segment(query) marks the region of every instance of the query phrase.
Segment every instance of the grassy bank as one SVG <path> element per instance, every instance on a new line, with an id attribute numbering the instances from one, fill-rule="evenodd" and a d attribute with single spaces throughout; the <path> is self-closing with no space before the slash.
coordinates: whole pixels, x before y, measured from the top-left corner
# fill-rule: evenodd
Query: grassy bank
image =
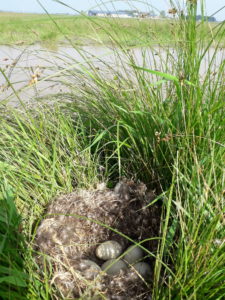
<path id="1" fill-rule="evenodd" d="M 188 21 L 179 20 L 176 30 L 177 38 L 174 45 L 177 55 L 173 55 L 169 46 L 163 50 L 168 52 L 161 57 L 162 64 L 159 72 L 157 63 L 153 60 L 150 67 L 145 65 L 146 52 L 143 52 L 143 65 L 136 66 L 131 52 L 123 48 L 123 53 L 129 61 L 129 72 L 124 68 L 118 70 L 105 66 L 113 79 L 109 80 L 101 71 L 90 65 L 78 73 L 70 73 L 77 85 L 73 83 L 70 94 L 63 96 L 72 101 L 51 106 L 45 105 L 39 110 L 0 110 L 0 162 L 1 204 L 10 212 L 0 219 L 6 229 L 0 232 L 4 241 L 0 248 L 1 261 L 0 276 L 0 297 L 6 299 L 34 299 L 54 299 L 55 287 L 51 285 L 51 273 L 44 268 L 40 270 L 33 257 L 35 252 L 33 248 L 36 222 L 42 218 L 45 207 L 54 196 L 63 193 L 67 193 L 79 187 L 87 188 L 95 186 L 102 179 L 112 186 L 123 176 L 143 181 L 150 188 L 156 189 L 158 196 L 155 203 L 162 208 L 160 235 L 158 249 L 154 254 L 156 258 L 151 283 L 152 300 L 192 300 L 196 299 L 221 300 L 225 298 L 225 282 L 224 263 L 225 259 L 224 202 L 225 181 L 224 176 L 225 141 L 224 120 L 225 111 L 224 98 L 224 86 L 225 64 L 223 60 L 215 71 L 214 64 L 225 29 L 223 24 L 214 29 L 217 43 L 213 37 L 207 41 L 203 38 L 199 39 L 198 32 L 209 26 L 204 20 L 200 24 L 195 21 L 196 7 L 190 0 L 187 5 Z M 213 46 L 214 54 L 210 58 L 209 67 L 204 76 L 200 76 L 201 65 L 207 55 L 207 49 Z M 16 245 L 14 233 L 20 223 L 22 224 Z M 18 216 L 18 222 L 12 222 L 11 215 Z M 13 255 L 15 248 L 19 254 L 18 261 Z M 64 84 L 71 85 L 65 74 Z M 99 171 L 100 165 L 105 170 L 103 176 Z M 154 47 L 146 50 L 155 53 Z M 115 36 L 119 27 L 115 24 L 115 32 Z M 15 200 L 17 212 L 12 204 Z"/>
<path id="2" fill-rule="evenodd" d="M 48 15 L 8 13 L 0 13 L 0 44 L 19 45 L 30 45 L 38 42 L 49 47 L 54 46 L 58 43 L 64 43 L 67 39 L 71 40 L 74 45 L 81 45 L 100 44 L 104 45 L 112 43 L 129 46 L 136 46 L 145 45 L 173 43 L 177 42 L 178 37 L 177 32 L 179 23 L 175 20 L 169 20 L 127 19 L 103 18 L 79 16 L 59 15 L 52 15 L 53 22 Z M 203 39 L 207 41 L 214 35 L 214 31 L 218 24 L 214 23 L 207 23 L 198 32 L 199 38 Z M 214 37 L 224 45 L 224 38 Z M 55 21 L 59 28 L 56 28 Z"/>

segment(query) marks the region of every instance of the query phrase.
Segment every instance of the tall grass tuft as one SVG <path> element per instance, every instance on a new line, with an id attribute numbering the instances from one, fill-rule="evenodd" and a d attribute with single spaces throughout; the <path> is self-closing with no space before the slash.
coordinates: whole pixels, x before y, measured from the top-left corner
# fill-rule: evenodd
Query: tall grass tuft
<path id="1" fill-rule="evenodd" d="M 44 270 L 40 270 L 35 261 L 33 244 L 35 224 L 42 219 L 46 205 L 56 196 L 61 193 L 68 193 L 78 187 L 92 187 L 99 181 L 98 170 L 98 157 L 93 155 L 86 149 L 89 144 L 89 137 L 85 132 L 78 115 L 76 121 L 72 120 L 72 116 L 65 112 L 61 112 L 56 108 L 46 106 L 42 111 L 33 111 L 33 115 L 15 110 L 9 110 L 1 115 L 0 132 L 1 136 L 0 145 L 0 182 L 6 180 L 14 192 L 16 206 L 21 217 L 17 215 L 12 196 L 5 191 L 1 196 L 1 265 L 0 269 L 1 293 L 2 299 L 50 299 L 52 291 L 49 280 L 49 276 Z M 16 234 L 21 223 L 20 229 L 23 233 L 25 243 L 20 244 Z M 27 274 L 23 276 L 23 270 Z M 17 252 L 19 245 L 21 249 Z M 19 252 L 23 258 L 19 257 Z"/>
<path id="2" fill-rule="evenodd" d="M 184 14 L 180 14 L 175 2 L 171 2 L 171 6 L 175 8 L 180 19 L 174 23 L 179 27 L 177 41 L 173 48 L 164 47 L 164 52 L 160 54 L 160 62 L 155 61 L 152 53 L 158 50 L 150 47 L 142 53 L 142 65 L 138 64 L 128 46 L 122 48 L 122 53 L 115 49 L 116 54 L 125 60 L 129 66 L 121 69 L 110 70 L 112 76 L 107 80 L 104 75 L 93 73 L 90 79 L 85 82 L 81 100 L 74 96 L 74 101 L 70 107 L 80 114 L 95 135 L 92 145 L 93 150 L 97 145 L 112 164 L 117 163 L 116 177 L 132 176 L 142 180 L 149 185 L 163 191 L 162 242 L 159 247 L 154 276 L 153 299 L 223 299 L 225 295 L 224 285 L 225 281 L 224 264 L 224 176 L 225 136 L 223 128 L 224 120 L 224 61 L 219 48 L 220 42 L 215 42 L 215 38 L 225 33 L 224 23 L 220 23 L 214 30 L 211 39 L 207 41 L 196 33 L 204 26 L 210 26 L 204 18 L 200 22 L 196 21 L 197 1 L 187 1 Z M 221 55 L 220 65 L 215 68 L 216 60 Z M 146 63 L 146 57 L 152 58 L 150 65 Z M 168 268 L 163 268 L 162 261 L 167 264 Z M 202 70 L 207 61 L 206 67 Z"/>

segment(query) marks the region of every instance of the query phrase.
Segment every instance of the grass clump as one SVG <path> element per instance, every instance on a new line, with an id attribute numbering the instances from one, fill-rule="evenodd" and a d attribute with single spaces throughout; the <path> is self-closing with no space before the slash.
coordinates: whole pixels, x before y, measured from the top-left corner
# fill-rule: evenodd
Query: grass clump
<path id="1" fill-rule="evenodd" d="M 23 113 L 11 112 L 10 119 L 2 117 L 1 124 L 1 152 L 0 157 L 1 163 L 0 174 L 1 178 L 6 177 L 10 182 L 17 195 L 16 203 L 19 211 L 23 213 L 26 218 L 34 220 L 43 210 L 43 208 L 54 195 L 60 192 L 69 192 L 76 186 L 88 186 L 95 183 L 96 167 L 89 155 L 89 151 L 83 151 L 88 143 L 88 137 L 84 134 L 81 123 L 74 125 L 74 122 L 69 115 L 65 115 L 58 111 L 45 107 L 44 112 L 39 112 L 36 116 L 32 117 L 29 112 L 29 119 L 27 119 L 27 115 Z M 31 231 L 32 224 L 26 223 L 30 225 L 29 232 Z"/>
<path id="2" fill-rule="evenodd" d="M 1 135 L 0 174 L 0 180 L 7 180 L 10 184 L 11 188 L 14 192 L 16 206 L 21 217 L 18 219 L 13 211 L 8 222 L 11 229 L 3 233 L 3 237 L 10 242 L 1 254 L 1 260 L 2 272 L 5 265 L 7 265 L 10 274 L 18 279 L 18 288 L 16 289 L 6 284 L 2 291 L 3 299 L 12 299 L 12 294 L 14 299 L 31 299 L 47 299 L 51 298 L 52 290 L 45 267 L 40 270 L 34 259 L 34 254 L 33 243 L 35 223 L 44 214 L 44 210 L 48 202 L 58 194 L 71 192 L 76 186 L 89 187 L 93 186 L 98 182 L 97 169 L 98 168 L 97 157 L 90 156 L 90 151 L 86 150 L 89 138 L 77 117 L 75 122 L 71 116 L 61 112 L 57 109 L 47 106 L 41 111 L 35 112 L 35 116 L 28 111 L 25 113 L 12 110 L 2 114 L 0 127 Z M 21 221 L 21 227 L 26 243 L 21 245 L 21 257 L 18 263 L 14 251 L 17 244 L 12 229 L 18 230 L 17 220 Z M 3 212 L 11 213 L 10 204 L 14 210 L 12 199 L 7 200 L 5 196 L 1 201 L 1 205 Z M 5 274 L 1 273 L 1 279 L 4 283 Z M 26 280 L 23 286 L 20 283 L 25 276 Z M 17 266 L 19 262 L 21 264 L 21 271 Z M 21 278 L 23 270 L 27 274 Z"/>
<path id="3" fill-rule="evenodd" d="M 154 271 L 152 278 L 152 299 L 223 299 L 225 295 L 224 255 L 225 251 L 224 230 L 224 176 L 225 134 L 223 129 L 224 119 L 224 61 L 215 67 L 224 32 L 224 22 L 215 27 L 214 37 L 205 39 L 198 36 L 198 32 L 209 25 L 206 21 L 196 22 L 197 7 L 195 1 L 188 1 L 186 9 L 189 18 L 176 21 L 174 48 L 164 47 L 163 52 L 150 47 L 142 51 L 142 63 L 137 64 L 134 54 L 129 48 L 129 39 L 125 39 L 127 44 L 120 43 L 110 35 L 117 46 L 115 53 L 121 63 L 120 69 L 105 64 L 103 69 L 108 71 L 109 77 L 91 63 L 74 76 L 74 81 L 79 80 L 79 85 L 71 85 L 72 72 L 67 78 L 65 71 L 64 83 L 71 87 L 70 104 L 57 107 L 44 107 L 42 112 L 21 113 L 12 110 L 8 115 L 2 115 L 0 128 L 1 138 L 0 142 L 1 178 L 6 178 L 15 191 L 17 207 L 24 217 L 26 239 L 31 250 L 34 237 L 33 225 L 35 220 L 42 215 L 45 205 L 58 193 L 71 191 L 78 186 L 90 187 L 98 181 L 98 165 L 101 164 L 106 170 L 107 181 L 115 182 L 123 176 L 143 181 L 148 187 L 156 189 L 159 195 L 155 200 L 162 208 L 159 246 L 157 250 Z M 50 286 L 50 271 L 38 272 L 34 261 L 26 264 L 24 268 L 31 278 L 27 290 L 28 295 L 45 299 L 53 297 L 54 291 Z M 207 57 L 208 63 L 205 72 L 200 71 Z M 32 250 L 25 257 L 25 262 L 31 256 Z M 147 57 L 152 59 L 147 64 Z M 38 291 L 41 286 L 42 294 Z"/>

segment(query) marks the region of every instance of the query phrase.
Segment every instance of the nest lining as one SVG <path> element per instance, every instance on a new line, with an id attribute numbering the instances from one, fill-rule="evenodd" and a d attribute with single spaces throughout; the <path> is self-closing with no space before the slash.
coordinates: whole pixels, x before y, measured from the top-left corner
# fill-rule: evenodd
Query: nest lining
<path id="1" fill-rule="evenodd" d="M 96 248 L 99 244 L 108 240 L 114 240 L 120 243 L 125 250 L 130 244 L 129 240 L 108 228 L 108 226 L 136 241 L 140 241 L 150 238 L 159 236 L 160 209 L 157 205 L 145 207 L 156 197 L 153 192 L 147 190 L 146 186 L 142 183 L 136 183 L 131 180 L 124 180 L 117 184 L 114 190 L 103 187 L 92 190 L 79 190 L 70 194 L 61 196 L 53 200 L 47 209 L 46 215 L 37 229 L 36 240 L 36 246 L 40 252 L 49 257 L 54 270 L 51 282 L 58 290 L 60 297 L 64 297 L 68 299 L 105 299 L 109 300 L 142 299 L 150 299 L 150 290 L 149 285 L 145 282 L 131 269 L 125 271 L 118 276 L 109 276 L 105 274 L 94 278 L 87 278 L 88 270 L 82 270 L 81 265 L 81 259 L 90 259 L 100 265 L 104 262 L 96 257 L 95 252 Z M 156 251 L 157 241 L 151 241 L 143 245 L 152 252 Z M 41 254 L 37 259 L 41 266 Z M 155 264 L 150 259 L 150 264 Z"/>

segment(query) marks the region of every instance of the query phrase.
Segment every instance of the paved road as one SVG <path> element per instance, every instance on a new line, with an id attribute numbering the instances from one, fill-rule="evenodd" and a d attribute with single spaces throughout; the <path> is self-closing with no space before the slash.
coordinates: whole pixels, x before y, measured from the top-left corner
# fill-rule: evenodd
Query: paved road
<path id="1" fill-rule="evenodd" d="M 138 65 L 144 65 L 150 68 L 165 71 L 165 64 L 170 68 L 172 64 L 176 64 L 176 54 L 173 49 L 169 49 L 169 55 L 167 55 L 165 50 L 157 47 L 151 50 L 147 48 L 139 48 L 133 49 L 126 55 L 114 50 L 109 48 L 96 46 L 85 47 L 78 49 L 74 49 L 70 47 L 60 47 L 57 51 L 53 51 L 41 48 L 39 45 L 24 48 L 18 47 L 0 46 L 0 66 L 9 82 L 8 83 L 3 74 L 0 74 L 0 103 L 5 103 L 14 105 L 18 105 L 19 101 L 13 90 L 17 91 L 20 98 L 27 103 L 32 103 L 36 97 L 41 97 L 63 92 L 69 92 L 71 88 L 82 83 L 82 77 L 80 72 L 85 72 L 91 68 L 89 64 L 90 62 L 96 71 L 101 73 L 104 78 L 111 80 L 114 76 L 114 71 L 120 72 L 122 76 L 134 78 L 130 69 L 128 56 L 132 55 L 134 62 Z M 201 66 L 201 75 L 203 76 L 208 67 L 208 60 L 212 57 L 214 50 L 211 48 Z M 216 69 L 225 56 L 225 49 L 221 49 L 217 54 L 214 66 L 216 71 Z M 65 81 L 71 86 L 66 88 Z"/>

